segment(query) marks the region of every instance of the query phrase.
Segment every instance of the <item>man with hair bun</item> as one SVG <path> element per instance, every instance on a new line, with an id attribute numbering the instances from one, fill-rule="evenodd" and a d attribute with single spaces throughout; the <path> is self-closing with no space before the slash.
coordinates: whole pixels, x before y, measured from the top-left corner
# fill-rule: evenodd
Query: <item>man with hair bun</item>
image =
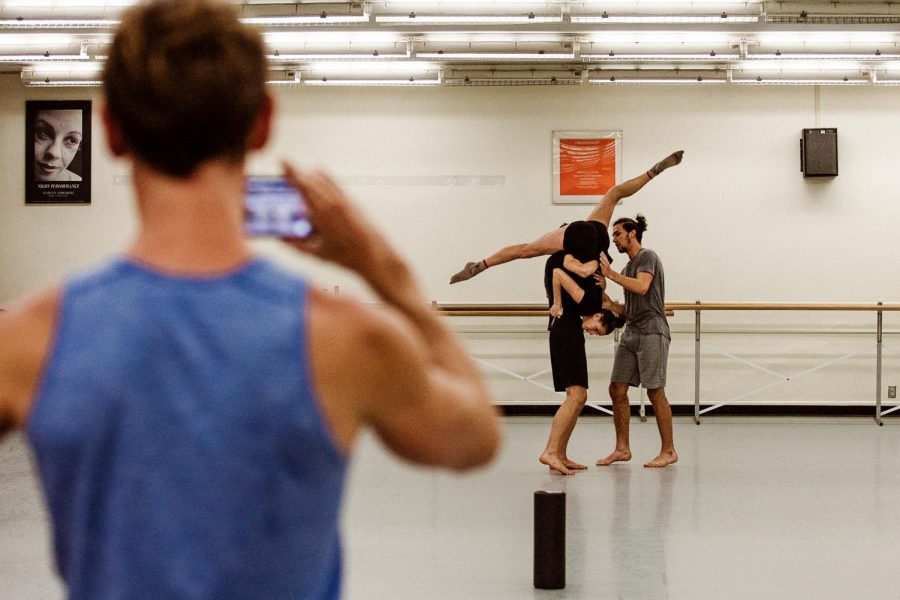
<path id="1" fill-rule="evenodd" d="M 671 409 L 665 393 L 667 359 L 670 340 L 670 331 L 665 315 L 665 287 L 663 265 L 655 252 L 642 246 L 642 236 L 647 227 L 645 216 L 639 214 L 634 218 L 621 218 L 614 222 L 612 240 L 618 251 L 628 255 L 629 261 L 620 274 L 613 270 L 605 256 L 600 257 L 601 272 L 605 277 L 623 287 L 625 296 L 624 306 L 626 325 L 615 354 L 609 391 L 613 406 L 616 443 L 614 452 L 596 462 L 601 466 L 632 459 L 629 438 L 630 409 L 627 388 L 641 385 L 648 390 L 648 396 L 652 404 L 661 440 L 661 450 L 657 457 L 644 464 L 645 467 L 665 467 L 679 460 L 674 447 Z"/>

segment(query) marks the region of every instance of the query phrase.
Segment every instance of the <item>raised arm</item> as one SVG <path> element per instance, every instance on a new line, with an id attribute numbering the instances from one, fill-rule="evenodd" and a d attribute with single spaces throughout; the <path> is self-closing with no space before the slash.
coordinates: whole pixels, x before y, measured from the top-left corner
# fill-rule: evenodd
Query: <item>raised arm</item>
<path id="1" fill-rule="evenodd" d="M 603 276 L 611 280 L 630 292 L 636 293 L 642 296 L 646 294 L 649 289 L 654 276 L 647 272 L 638 272 L 636 278 L 631 278 L 623 275 L 613 270 L 605 256 L 601 255 L 600 260 L 600 266 Z"/>
<path id="2" fill-rule="evenodd" d="M 479 370 L 455 336 L 431 310 L 405 261 L 371 225 L 365 221 L 328 176 L 322 173 L 299 174 L 286 165 L 287 176 L 304 193 L 316 236 L 307 242 L 291 242 L 294 247 L 353 270 L 363 278 L 384 303 L 384 308 L 372 309 L 347 300 L 324 301 L 320 295 L 315 302 L 323 318 L 313 324 L 320 328 L 331 324 L 331 331 L 320 331 L 326 352 L 318 356 L 320 370 L 326 377 L 317 383 L 324 403 L 333 409 L 332 424 L 339 439 L 349 446 L 355 434 L 355 424 L 372 426 L 385 443 L 400 455 L 417 462 L 460 469 L 483 464 L 493 456 L 499 446 L 500 426 Z"/>

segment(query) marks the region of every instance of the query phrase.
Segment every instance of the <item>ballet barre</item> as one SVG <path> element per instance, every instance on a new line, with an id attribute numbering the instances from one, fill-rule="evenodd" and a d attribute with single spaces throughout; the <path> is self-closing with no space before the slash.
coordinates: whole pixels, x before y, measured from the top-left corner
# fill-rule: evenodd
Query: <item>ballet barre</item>
<path id="1" fill-rule="evenodd" d="M 900 404 L 884 411 L 882 406 L 883 318 L 885 312 L 900 312 L 900 303 L 795 303 L 703 302 L 699 299 L 692 302 L 666 302 L 666 316 L 672 316 L 679 311 L 692 311 L 694 315 L 694 420 L 699 425 L 701 415 L 711 412 L 734 401 L 775 385 L 770 384 L 734 399 L 701 408 L 700 383 L 701 314 L 704 311 L 754 311 L 853 312 L 866 312 L 875 313 L 876 362 L 875 409 L 874 420 L 879 425 L 883 425 L 883 417 L 900 409 Z M 472 304 L 450 303 L 439 303 L 434 301 L 431 308 L 442 316 L 455 317 L 507 317 L 548 316 L 547 304 L 496 304 L 476 303 Z M 858 351 L 800 373 L 803 375 L 858 355 Z M 640 412 L 643 418 L 643 401 Z"/>

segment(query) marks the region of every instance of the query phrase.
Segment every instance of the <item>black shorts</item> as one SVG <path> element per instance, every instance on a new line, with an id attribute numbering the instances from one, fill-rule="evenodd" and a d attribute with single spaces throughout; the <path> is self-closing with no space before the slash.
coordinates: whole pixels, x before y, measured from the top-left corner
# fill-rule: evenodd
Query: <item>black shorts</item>
<path id="1" fill-rule="evenodd" d="M 587 221 L 595 228 L 598 241 L 598 257 L 600 252 L 606 254 L 608 260 L 611 264 L 613 261 L 612 257 L 609 253 L 609 249 L 611 241 L 606 226 L 601 222 L 590 220 L 592 221 Z"/>
<path id="2" fill-rule="evenodd" d="M 577 318 L 566 318 L 565 313 L 563 318 L 558 319 L 550 329 L 549 338 L 550 353 L 554 390 L 558 392 L 564 392 L 567 387 L 575 385 L 588 389 L 588 376 L 584 334 L 581 328 L 581 320 Z"/>
<path id="3" fill-rule="evenodd" d="M 587 365 L 584 335 L 578 315 L 577 306 L 568 294 L 563 294 L 563 316 L 558 319 L 549 318 L 548 326 L 551 364 L 555 391 L 561 392 L 573 385 L 588 387 Z M 562 262 L 566 251 L 559 251 L 548 257 L 545 266 L 544 282 L 549 306 L 552 302 L 552 273 L 554 268 L 562 268 Z"/>
<path id="4" fill-rule="evenodd" d="M 582 262 L 598 259 L 601 252 L 605 254 L 611 264 L 613 259 L 609 252 L 611 242 L 608 231 L 605 225 L 598 221 L 588 220 L 590 221 L 575 221 L 567 225 L 564 233 L 563 250 Z"/>

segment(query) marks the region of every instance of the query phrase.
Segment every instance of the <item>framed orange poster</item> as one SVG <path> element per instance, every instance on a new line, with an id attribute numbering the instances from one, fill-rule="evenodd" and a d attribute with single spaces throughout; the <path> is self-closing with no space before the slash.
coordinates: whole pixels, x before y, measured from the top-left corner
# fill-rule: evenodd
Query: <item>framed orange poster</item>
<path id="1" fill-rule="evenodd" d="M 593 204 L 599 201 L 606 192 L 621 180 L 621 149 L 622 133 L 620 129 L 613 131 L 554 131 L 552 139 L 553 145 L 553 202 L 559 204 Z"/>

